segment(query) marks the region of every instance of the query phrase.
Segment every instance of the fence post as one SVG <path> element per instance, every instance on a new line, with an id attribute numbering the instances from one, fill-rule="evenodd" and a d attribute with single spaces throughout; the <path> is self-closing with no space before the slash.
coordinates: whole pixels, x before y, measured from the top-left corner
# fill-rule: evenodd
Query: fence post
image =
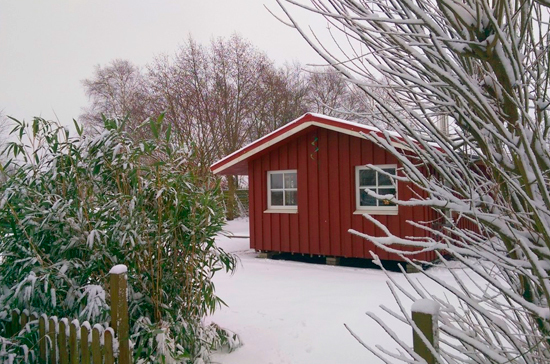
<path id="1" fill-rule="evenodd" d="M 110 271 L 110 285 L 111 307 L 111 326 L 117 335 L 119 343 L 119 364 L 130 364 L 129 326 L 127 288 L 127 267 L 124 265 L 115 265 Z"/>
<path id="2" fill-rule="evenodd" d="M 58 362 L 57 357 L 58 359 L 57 352 L 58 352 L 57 347 L 57 338 L 58 322 L 57 317 L 54 316 L 49 319 L 48 332 L 48 336 L 50 337 L 49 342 L 50 340 L 50 349 L 49 354 L 50 360 L 50 364 L 54 364 Z"/>
<path id="3" fill-rule="evenodd" d="M 414 351 L 424 359 L 429 364 L 434 364 L 437 362 L 433 351 L 438 351 L 438 321 L 439 305 L 438 303 L 428 299 L 422 299 L 415 302 L 412 307 L 412 320 L 420 332 L 420 334 L 413 326 L 413 345 Z M 426 345 L 426 340 L 430 344 Z"/>
<path id="4" fill-rule="evenodd" d="M 71 322 L 69 332 L 70 333 L 69 340 L 70 364 L 80 364 L 81 360 L 80 359 L 79 351 L 78 332 L 80 328 L 80 323 L 76 319 Z"/>
<path id="5" fill-rule="evenodd" d="M 69 364 L 69 353 L 67 344 L 67 340 L 68 318 L 61 318 L 58 325 L 59 329 L 57 340 L 59 355 L 58 357 L 59 359 L 58 363 L 63 364 Z"/>
<path id="6" fill-rule="evenodd" d="M 91 354 L 90 347 L 91 327 L 87 321 L 83 323 L 80 329 L 81 330 L 80 339 L 81 364 L 91 364 Z"/>
<path id="7" fill-rule="evenodd" d="M 47 331 L 48 319 L 46 315 L 42 314 L 39 319 L 39 362 L 42 364 L 46 364 L 47 362 Z"/>
<path id="8" fill-rule="evenodd" d="M 18 309 L 13 309 L 11 312 L 11 327 L 10 336 L 16 335 L 21 330 L 20 321 L 20 310 Z"/>
<path id="9" fill-rule="evenodd" d="M 91 345 L 92 351 L 92 360 L 93 364 L 101 364 L 103 360 L 102 361 L 101 342 L 101 338 L 103 334 L 103 327 L 99 324 L 95 324 L 92 330 L 92 341 Z"/>

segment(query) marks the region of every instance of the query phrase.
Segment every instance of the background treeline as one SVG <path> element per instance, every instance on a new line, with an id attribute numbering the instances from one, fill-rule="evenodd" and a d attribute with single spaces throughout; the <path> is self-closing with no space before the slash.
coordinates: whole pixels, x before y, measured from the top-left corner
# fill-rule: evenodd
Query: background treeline
<path id="1" fill-rule="evenodd" d="M 372 101 L 361 91 L 339 76 L 334 70 L 327 68 L 308 68 L 296 63 L 279 66 L 264 53 L 237 34 L 227 38 L 216 38 L 207 46 L 199 44 L 191 38 L 172 55 L 162 55 L 146 66 L 139 67 L 126 60 L 115 60 L 104 66 L 97 66 L 91 78 L 82 81 L 90 103 L 81 117 L 89 132 L 103 125 L 102 116 L 109 118 L 128 118 L 126 125 L 136 138 L 144 138 L 137 131 L 139 125 L 149 117 L 165 113 L 164 128 L 171 127 L 175 142 L 183 146 L 192 153 L 195 172 L 200 175 L 207 175 L 209 166 L 218 159 L 231 153 L 248 143 L 272 131 L 307 112 L 316 112 L 357 122 L 369 122 L 376 118 Z"/>

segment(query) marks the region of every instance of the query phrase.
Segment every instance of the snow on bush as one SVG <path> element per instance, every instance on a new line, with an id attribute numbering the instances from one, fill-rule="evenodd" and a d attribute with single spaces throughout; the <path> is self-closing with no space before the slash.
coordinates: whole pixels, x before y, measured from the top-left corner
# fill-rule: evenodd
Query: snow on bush
<path id="1" fill-rule="evenodd" d="M 214 237 L 221 229 L 223 217 L 217 185 L 212 181 L 197 181 L 189 167 L 193 165 L 190 159 L 170 136 L 170 128 L 162 128 L 162 117 L 141 126 L 148 129 L 149 140 L 134 141 L 125 132 L 124 120 L 105 120 L 105 129 L 99 135 L 71 138 L 67 130 L 37 117 L 29 124 L 17 121 L 13 132 L 20 140 L 9 144 L 7 148 L 13 173 L 0 190 L 0 250 L 3 256 L 0 266 L 0 307 L 19 308 L 95 323 L 109 322 L 108 289 L 108 274 L 112 267 L 124 263 L 128 273 L 130 327 L 136 360 L 143 362 L 157 362 L 164 360 L 182 363 L 197 359 L 207 361 L 210 350 L 220 343 L 238 344 L 228 332 L 203 325 L 202 318 L 224 302 L 216 296 L 212 278 L 217 270 L 234 270 L 235 258 L 214 245 Z"/>

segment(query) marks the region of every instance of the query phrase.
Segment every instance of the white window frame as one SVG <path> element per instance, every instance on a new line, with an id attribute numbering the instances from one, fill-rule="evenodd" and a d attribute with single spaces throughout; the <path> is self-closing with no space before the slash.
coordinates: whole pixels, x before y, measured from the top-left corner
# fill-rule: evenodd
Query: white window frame
<path id="1" fill-rule="evenodd" d="M 283 174 L 283 188 L 274 190 L 283 191 L 283 204 L 285 196 L 284 191 L 298 191 L 297 181 L 298 179 L 298 175 L 297 170 L 275 170 L 267 172 L 267 209 L 264 213 L 297 213 L 298 209 L 298 205 L 283 205 L 281 206 L 277 205 L 273 206 L 271 203 L 271 193 L 273 189 L 271 187 L 271 175 L 276 174 Z M 296 188 L 285 188 L 284 183 L 284 173 L 296 173 Z"/>
<path id="2" fill-rule="evenodd" d="M 361 170 L 373 170 L 375 169 L 364 166 L 355 166 L 355 186 L 356 206 L 356 210 L 353 214 L 363 214 L 367 213 L 373 215 L 398 215 L 398 205 L 390 206 L 360 206 L 360 180 L 359 175 Z M 394 168 L 397 174 L 397 164 L 386 164 L 382 165 L 373 165 L 380 169 Z M 381 172 L 376 171 L 376 188 L 379 188 L 378 183 L 378 176 Z M 398 195 L 398 187 L 396 182 L 394 185 L 396 191 L 395 194 L 396 198 Z"/>

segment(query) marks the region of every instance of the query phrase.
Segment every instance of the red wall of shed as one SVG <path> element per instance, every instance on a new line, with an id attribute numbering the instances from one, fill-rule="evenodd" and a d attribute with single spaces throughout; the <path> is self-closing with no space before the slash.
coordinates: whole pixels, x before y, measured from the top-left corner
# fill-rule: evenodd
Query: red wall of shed
<path id="1" fill-rule="evenodd" d="M 369 164 L 397 164 L 396 158 L 367 140 L 320 128 L 313 128 L 307 132 L 289 140 L 284 144 L 249 162 L 250 208 L 250 234 L 251 248 L 258 250 L 360 258 L 371 258 L 370 251 L 374 251 L 382 260 L 401 260 L 397 255 L 387 253 L 366 240 L 351 234 L 347 230 L 352 229 L 372 235 L 381 236 L 381 231 L 361 215 L 354 215 L 355 207 L 355 166 Z M 267 208 L 267 171 L 296 169 L 298 181 L 298 213 L 264 213 Z M 408 224 L 406 220 L 425 221 L 431 219 L 431 211 L 426 208 L 400 206 L 398 215 L 380 215 L 375 217 L 390 229 L 396 236 L 424 236 L 425 232 Z M 411 186 L 401 182 L 398 187 L 400 199 L 412 198 Z M 417 259 L 432 260 L 436 258 L 433 252 L 414 255 Z"/>

